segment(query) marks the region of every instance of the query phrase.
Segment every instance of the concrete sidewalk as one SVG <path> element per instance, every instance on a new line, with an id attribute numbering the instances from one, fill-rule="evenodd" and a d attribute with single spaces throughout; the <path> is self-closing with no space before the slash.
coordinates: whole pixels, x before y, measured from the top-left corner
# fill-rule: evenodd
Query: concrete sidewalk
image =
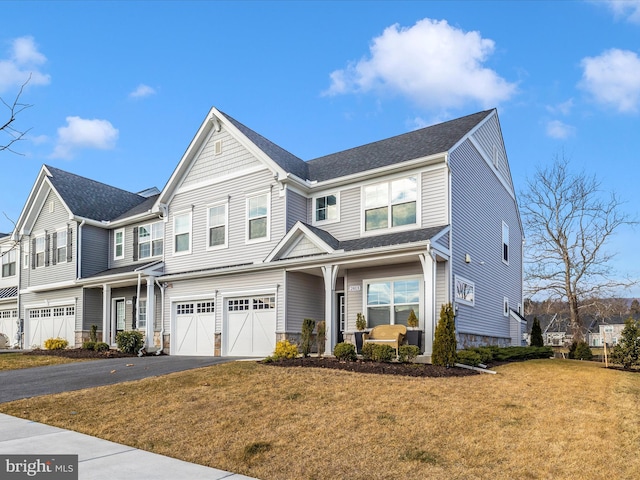
<path id="1" fill-rule="evenodd" d="M 79 480 L 106 480 L 136 478 L 152 478 L 156 480 L 195 479 L 256 480 L 245 476 L 194 464 L 107 441 L 79 433 L 50 426 L 6 415 L 0 413 L 0 454 L 37 455 L 52 455 L 75 454 L 79 455 L 78 476 Z"/>

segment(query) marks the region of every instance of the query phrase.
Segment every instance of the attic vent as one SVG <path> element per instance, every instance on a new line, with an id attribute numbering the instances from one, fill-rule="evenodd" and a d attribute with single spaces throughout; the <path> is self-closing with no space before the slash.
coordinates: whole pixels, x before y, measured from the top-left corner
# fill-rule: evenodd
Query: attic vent
<path id="1" fill-rule="evenodd" d="M 55 209 L 55 205 L 54 201 L 50 201 L 49 206 L 49 213 L 54 213 Z"/>
<path id="2" fill-rule="evenodd" d="M 216 140 L 214 144 L 214 154 L 217 155 L 221 154 L 222 152 L 222 140 Z"/>
<path id="3" fill-rule="evenodd" d="M 498 149 L 496 145 L 494 143 L 493 145 L 492 154 L 492 158 L 494 166 L 497 168 L 498 166 L 498 159 L 499 161 L 498 154 Z"/>

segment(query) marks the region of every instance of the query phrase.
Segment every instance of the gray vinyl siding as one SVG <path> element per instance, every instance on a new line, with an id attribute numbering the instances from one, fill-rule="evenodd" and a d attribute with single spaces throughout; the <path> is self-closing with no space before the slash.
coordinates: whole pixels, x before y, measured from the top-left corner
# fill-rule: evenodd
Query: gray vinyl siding
<path id="1" fill-rule="evenodd" d="M 138 297 L 137 286 L 130 286 L 111 290 L 111 312 L 112 318 L 109 322 L 113 322 L 113 299 L 125 299 L 125 330 L 131 330 L 133 325 L 136 305 L 134 301 L 134 297 Z M 155 286 L 155 296 L 154 331 L 158 331 L 161 326 L 161 309 L 162 305 L 161 292 L 159 288 Z M 139 299 L 143 300 L 147 298 L 147 289 L 146 280 L 143 279 L 140 289 L 140 294 Z M 149 304 L 146 309 L 149 311 Z M 138 327 L 136 330 L 140 330 Z"/>
<path id="2" fill-rule="evenodd" d="M 53 265 L 52 258 L 52 245 L 50 245 L 50 262 L 48 266 L 31 269 L 31 259 L 30 260 L 29 273 L 25 278 L 26 283 L 22 283 L 22 287 L 36 286 L 73 280 L 76 278 L 76 264 L 77 224 L 69 219 L 69 213 L 55 193 L 51 190 L 34 224 L 30 235 L 24 238 L 29 244 L 30 256 L 34 255 L 32 247 L 32 239 L 46 234 L 49 235 L 59 230 L 65 229 L 68 227 L 72 227 L 72 261 L 60 263 Z M 52 201 L 54 206 L 53 212 L 50 212 L 50 205 Z M 22 265 L 22 258 L 20 261 Z"/>
<path id="3" fill-rule="evenodd" d="M 358 187 L 344 189 L 339 192 L 340 200 L 340 221 L 335 223 L 319 224 L 318 226 L 332 235 L 339 240 L 348 240 L 360 237 L 361 215 L 360 209 L 361 201 L 361 188 Z M 313 202 L 309 201 L 309 218 L 314 218 L 313 206 Z M 326 191 L 325 194 L 329 195 L 331 191 Z"/>
<path id="4" fill-rule="evenodd" d="M 104 229 L 88 225 L 84 225 L 81 230 L 81 247 L 82 251 L 81 260 L 81 277 L 85 278 L 108 269 L 109 231 Z"/>
<path id="5" fill-rule="evenodd" d="M 20 317 L 26 320 L 28 319 L 27 312 L 31 304 L 38 304 L 45 301 L 54 302 L 64 299 L 76 299 L 64 305 L 75 305 L 75 330 L 79 332 L 82 328 L 82 321 L 84 308 L 83 303 L 83 294 L 81 286 L 70 288 L 37 293 L 22 293 L 20 296 Z M 34 307 L 36 308 L 43 308 L 44 306 Z"/>
<path id="6" fill-rule="evenodd" d="M 164 326 L 166 334 L 170 334 L 170 323 L 173 313 L 172 304 L 181 300 L 196 297 L 200 299 L 213 299 L 215 303 L 216 333 L 221 333 L 223 323 L 224 299 L 242 296 L 254 296 L 253 292 L 276 291 L 277 313 L 277 332 L 284 332 L 284 301 L 285 295 L 283 286 L 285 278 L 283 270 L 271 270 L 266 272 L 258 272 L 205 277 L 188 280 L 171 281 L 171 288 L 165 290 L 165 303 Z"/>
<path id="7" fill-rule="evenodd" d="M 489 161 L 493 163 L 494 157 L 494 146 L 497 156 L 497 165 L 495 166 L 501 176 L 507 184 L 512 192 L 514 191 L 505 148 L 502 137 L 497 116 L 494 115 L 490 118 L 474 132 L 473 137 L 478 143 Z"/>
<path id="8" fill-rule="evenodd" d="M 287 255 L 281 258 L 295 258 L 300 257 L 320 254 L 325 252 L 321 250 L 311 241 L 305 236 L 298 243 Z"/>
<path id="9" fill-rule="evenodd" d="M 522 264 L 521 251 L 522 235 L 515 200 L 509 195 L 492 170 L 469 141 L 465 141 L 451 154 L 452 188 L 452 265 L 453 273 L 475 283 L 475 306 L 460 304 L 456 322 L 457 332 L 509 338 L 509 319 L 503 315 L 503 299 L 507 296 L 511 307 L 522 302 L 521 293 Z M 502 260 L 502 221 L 509 225 L 509 244 L 510 256 L 509 265 L 505 265 Z M 471 262 L 465 263 L 465 254 L 470 254 Z"/>
<path id="10" fill-rule="evenodd" d="M 422 228 L 426 228 L 436 226 L 440 226 L 448 224 L 448 186 L 447 171 L 444 166 L 441 168 L 427 171 L 422 173 L 421 179 L 422 197 L 421 195 L 422 209 Z"/>
<path id="11" fill-rule="evenodd" d="M 447 232 L 437 239 L 436 244 L 440 245 L 446 248 L 447 249 L 449 249 L 449 238 L 450 234 Z"/>
<path id="12" fill-rule="evenodd" d="M 268 170 L 263 170 L 215 185 L 177 194 L 170 205 L 169 220 L 165 225 L 165 251 L 166 273 L 191 271 L 209 268 L 243 264 L 263 261 L 285 234 L 285 197 L 279 195 L 279 190 L 274 186 L 272 174 Z M 247 199 L 252 195 L 270 191 L 270 227 L 269 240 L 255 243 L 246 243 L 247 207 Z M 207 251 L 207 224 L 208 206 L 212 203 L 228 198 L 228 248 Z M 191 254 L 174 255 L 173 222 L 176 214 L 185 211 L 192 211 Z"/>
<path id="13" fill-rule="evenodd" d="M 229 134 L 224 126 L 219 133 L 214 131 L 207 140 L 199 153 L 197 158 L 184 179 L 181 186 L 189 186 L 213 180 L 222 177 L 235 174 L 252 167 L 259 166 L 260 162 L 243 146 Z M 215 141 L 222 140 L 222 153 L 218 155 L 215 154 Z"/>
<path id="14" fill-rule="evenodd" d="M 158 260 L 162 260 L 162 255 L 149 257 L 142 259 L 134 260 L 134 228 L 138 228 L 143 225 L 148 225 L 164 221 L 158 218 L 153 219 L 129 225 L 109 231 L 108 250 L 108 257 L 110 261 L 110 268 L 117 268 L 127 266 L 133 264 L 146 264 Z M 124 258 L 115 260 L 114 256 L 115 242 L 114 244 L 115 231 L 124 230 Z M 163 241 L 163 250 L 167 241 L 166 231 Z M 167 223 L 165 221 L 164 226 L 166 230 Z"/>
<path id="15" fill-rule="evenodd" d="M 319 276 L 310 275 L 298 272 L 287 272 L 286 277 L 286 332 L 300 332 L 302 327 L 303 318 L 310 318 L 318 321 L 325 320 L 325 295 L 323 278 Z"/>
<path id="16" fill-rule="evenodd" d="M 365 296 L 366 296 L 365 288 L 363 284 L 365 280 L 405 276 L 418 276 L 423 278 L 423 271 L 419 262 L 394 265 L 348 270 L 345 276 L 346 280 L 345 291 L 345 301 L 346 331 L 356 331 L 355 325 L 357 312 L 366 314 Z M 360 287 L 361 291 L 349 291 L 349 287 Z M 419 312 L 422 317 L 424 312 Z"/>
<path id="17" fill-rule="evenodd" d="M 98 331 L 102 331 L 103 321 L 103 292 L 101 288 L 89 289 L 87 288 L 83 290 L 83 306 L 84 304 L 82 323 L 82 329 L 89 331 L 92 325 L 97 325 Z"/>
<path id="18" fill-rule="evenodd" d="M 439 316 L 440 309 L 442 305 L 448 303 L 449 299 L 447 293 L 447 286 L 449 279 L 445 262 L 436 262 L 436 291 L 435 312 L 436 316 Z"/>
<path id="19" fill-rule="evenodd" d="M 307 210 L 309 201 L 307 198 L 291 190 L 286 190 L 286 231 L 289 231 L 298 220 L 304 223 L 310 223 Z"/>

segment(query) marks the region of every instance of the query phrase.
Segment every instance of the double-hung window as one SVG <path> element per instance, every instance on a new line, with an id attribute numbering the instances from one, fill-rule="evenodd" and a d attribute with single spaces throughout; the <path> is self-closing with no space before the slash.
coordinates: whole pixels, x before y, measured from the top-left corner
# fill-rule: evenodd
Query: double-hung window
<path id="1" fill-rule="evenodd" d="M 264 193 L 247 198 L 247 241 L 252 241 L 267 240 L 269 236 L 269 209 L 270 197 L 269 193 Z"/>
<path id="2" fill-rule="evenodd" d="M 209 207 L 208 212 L 208 242 L 207 244 L 209 249 L 222 248 L 227 246 L 228 228 L 227 205 L 226 203 Z"/>
<path id="3" fill-rule="evenodd" d="M 369 281 L 366 285 L 366 300 L 368 327 L 371 328 L 378 325 L 393 324 L 402 324 L 406 326 L 411 309 L 419 319 L 420 297 L 420 287 L 421 283 L 420 279 L 414 278 L 407 279 L 387 280 L 381 280 Z"/>
<path id="4" fill-rule="evenodd" d="M 314 221 L 317 223 L 332 221 L 338 220 L 338 200 L 337 195 L 333 194 L 314 198 Z"/>
<path id="5" fill-rule="evenodd" d="M 57 263 L 63 263 L 67 261 L 67 230 L 65 229 L 56 232 L 56 246 L 54 254 Z"/>
<path id="6" fill-rule="evenodd" d="M 363 195 L 364 213 L 364 225 L 365 231 L 369 231 L 412 225 L 417 223 L 417 196 L 418 188 L 416 175 L 386 182 L 365 186 Z"/>
<path id="7" fill-rule="evenodd" d="M 36 268 L 45 266 L 45 259 L 46 241 L 45 236 L 40 236 L 35 239 L 35 264 Z"/>
<path id="8" fill-rule="evenodd" d="M 185 212 L 174 215 L 174 252 L 177 254 L 181 254 L 190 253 L 191 249 L 191 225 L 192 221 L 191 212 Z"/>
<path id="9" fill-rule="evenodd" d="M 124 259 L 124 243 L 125 233 L 124 229 L 119 229 L 114 231 L 114 259 Z"/>
<path id="10" fill-rule="evenodd" d="M 507 264 L 509 263 L 509 226 L 504 222 L 502 222 L 502 261 Z"/>
<path id="11" fill-rule="evenodd" d="M 143 225 L 138 228 L 138 250 L 140 259 L 162 255 L 163 249 L 164 228 L 162 222 L 157 222 L 152 224 Z"/>
<path id="12" fill-rule="evenodd" d="M 8 277 L 16 275 L 16 249 L 14 248 L 2 253 L 2 277 Z"/>

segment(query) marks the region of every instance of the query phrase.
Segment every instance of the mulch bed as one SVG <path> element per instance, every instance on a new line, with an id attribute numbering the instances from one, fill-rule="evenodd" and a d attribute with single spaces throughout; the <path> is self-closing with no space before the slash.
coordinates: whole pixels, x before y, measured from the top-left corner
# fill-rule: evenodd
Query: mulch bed
<path id="1" fill-rule="evenodd" d="M 334 369 L 363 373 L 410 376 L 413 377 L 462 377 L 466 376 L 479 375 L 480 373 L 472 370 L 456 367 L 452 367 L 448 368 L 429 364 L 415 363 L 382 363 L 370 361 L 360 360 L 353 362 L 348 362 L 340 361 L 333 357 L 310 357 L 304 358 L 300 357 L 293 359 L 282 359 L 270 362 L 264 362 L 265 365 L 270 365 L 278 367 L 303 367 Z"/>
<path id="2" fill-rule="evenodd" d="M 54 350 L 38 349 L 23 353 L 26 355 L 43 355 L 54 356 L 77 359 L 98 359 L 117 358 L 134 357 L 137 355 L 126 354 L 116 350 L 108 350 L 99 352 L 92 350 L 77 348 L 72 349 Z"/>

